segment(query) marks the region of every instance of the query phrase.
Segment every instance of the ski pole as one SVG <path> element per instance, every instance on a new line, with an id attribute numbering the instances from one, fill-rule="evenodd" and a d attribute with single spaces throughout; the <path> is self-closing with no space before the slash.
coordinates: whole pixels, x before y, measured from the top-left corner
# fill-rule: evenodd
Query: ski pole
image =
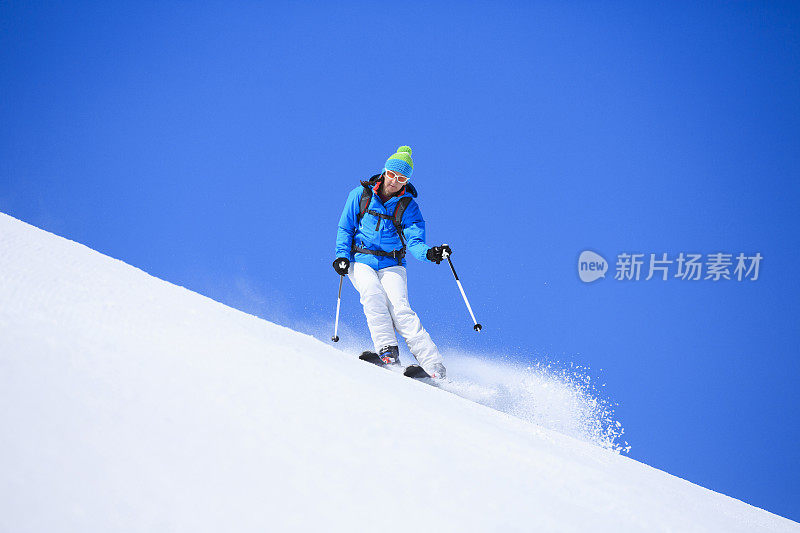
<path id="1" fill-rule="evenodd" d="M 474 323 L 474 327 L 473 329 L 477 332 L 481 331 L 482 325 L 478 323 L 465 293 L 462 285 L 459 279 L 451 259 L 450 258 L 450 254 L 445 250 L 444 255 L 447 259 L 452 272 L 455 278 L 457 284 L 465 303 Z"/>
<path id="2" fill-rule="evenodd" d="M 339 341 L 338 332 L 338 324 L 340 308 L 341 298 L 342 283 L 343 281 L 344 275 L 340 275 L 340 280 L 339 284 L 338 293 L 335 322 L 334 335 L 331 339 L 334 343 Z"/>

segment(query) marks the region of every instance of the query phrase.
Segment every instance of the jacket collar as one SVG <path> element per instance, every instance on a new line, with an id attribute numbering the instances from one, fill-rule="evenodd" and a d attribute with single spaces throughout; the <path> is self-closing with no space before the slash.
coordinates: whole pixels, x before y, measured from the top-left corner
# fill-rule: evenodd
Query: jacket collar
<path id="1" fill-rule="evenodd" d="M 399 198 L 409 194 L 413 199 L 417 197 L 418 193 L 411 181 L 408 181 L 400 191 L 391 198 L 397 197 Z M 360 182 L 363 186 L 371 188 L 376 194 L 382 181 L 382 174 L 377 174 L 372 176 L 369 180 Z"/>

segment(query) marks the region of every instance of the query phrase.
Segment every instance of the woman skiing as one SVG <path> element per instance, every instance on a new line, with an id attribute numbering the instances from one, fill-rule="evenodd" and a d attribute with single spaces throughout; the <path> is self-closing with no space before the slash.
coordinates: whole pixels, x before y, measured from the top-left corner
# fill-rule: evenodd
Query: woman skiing
<path id="1" fill-rule="evenodd" d="M 407 250 L 419 260 L 440 263 L 451 251 L 447 245 L 430 247 L 425 244 L 425 223 L 416 201 L 417 191 L 410 181 L 413 171 L 412 149 L 402 145 L 386 162 L 382 173 L 373 176 L 350 192 L 339 221 L 336 243 L 336 258 L 332 265 L 339 275 L 347 275 L 359 294 L 376 352 L 384 364 L 399 364 L 399 349 L 395 330 L 403 336 L 412 354 L 429 376 L 443 379 L 446 372 L 439 351 L 410 305 L 408 299 L 405 255 Z"/>

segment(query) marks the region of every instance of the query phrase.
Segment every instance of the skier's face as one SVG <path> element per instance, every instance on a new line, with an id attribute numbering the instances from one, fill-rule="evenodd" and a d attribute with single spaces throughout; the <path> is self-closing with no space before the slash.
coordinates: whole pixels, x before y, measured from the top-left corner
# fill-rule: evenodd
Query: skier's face
<path id="1" fill-rule="evenodd" d="M 384 189 L 387 194 L 392 195 L 399 191 L 408 180 L 403 176 L 397 174 L 393 172 L 388 171 L 384 173 Z M 404 179 L 403 184 L 397 179 L 397 175 Z"/>

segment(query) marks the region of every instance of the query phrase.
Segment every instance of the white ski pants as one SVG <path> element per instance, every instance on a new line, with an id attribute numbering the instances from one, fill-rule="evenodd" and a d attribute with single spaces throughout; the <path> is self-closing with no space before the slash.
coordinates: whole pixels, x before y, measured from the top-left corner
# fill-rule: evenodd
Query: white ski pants
<path id="1" fill-rule="evenodd" d="M 410 306 L 407 293 L 407 274 L 404 266 L 394 266 L 376 270 L 362 263 L 354 262 L 350 266 L 349 279 L 359 293 L 376 353 L 386 346 L 398 345 L 395 330 L 403 336 L 411 353 L 426 371 L 434 364 L 442 362 L 438 349 Z"/>

